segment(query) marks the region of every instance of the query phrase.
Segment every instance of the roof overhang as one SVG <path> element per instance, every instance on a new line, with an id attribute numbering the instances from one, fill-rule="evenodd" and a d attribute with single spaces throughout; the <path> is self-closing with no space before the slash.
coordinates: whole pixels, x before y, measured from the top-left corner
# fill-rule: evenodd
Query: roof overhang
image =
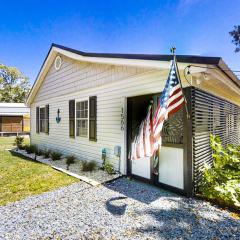
<path id="1" fill-rule="evenodd" d="M 60 54 L 75 60 L 79 61 L 104 64 L 119 65 L 150 68 L 155 69 L 169 69 L 169 61 L 172 60 L 172 55 L 161 55 L 139 54 L 122 54 L 100 53 L 88 53 L 69 48 L 53 43 L 49 51 L 39 72 L 27 99 L 27 104 L 30 105 L 31 104 L 41 85 L 53 62 L 57 55 Z M 203 68 L 211 65 L 217 66 L 222 73 L 235 84 L 240 88 L 240 82 L 237 77 L 233 74 L 221 58 L 217 57 L 190 56 L 187 55 L 177 55 L 178 66 L 179 70 L 184 70 L 189 64 L 193 64 L 198 66 L 202 66 L 202 68 L 195 68 L 194 71 L 203 71 Z M 229 69 L 227 72 L 223 70 Z M 207 69 L 205 68 L 204 71 Z"/>

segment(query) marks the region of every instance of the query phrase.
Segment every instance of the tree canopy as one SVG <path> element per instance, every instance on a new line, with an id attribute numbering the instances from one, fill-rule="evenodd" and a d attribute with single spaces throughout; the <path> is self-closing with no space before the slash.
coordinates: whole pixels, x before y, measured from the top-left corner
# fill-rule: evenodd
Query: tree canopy
<path id="1" fill-rule="evenodd" d="M 15 67 L 10 67 L 0 63 L 0 102 L 14 102 L 16 103 L 25 102 L 30 89 L 30 86 L 29 79 L 22 74 L 22 72 Z"/>
<path id="2" fill-rule="evenodd" d="M 240 25 L 236 26 L 234 26 L 234 29 L 228 33 L 232 36 L 232 43 L 236 45 L 236 47 L 235 52 L 239 52 L 240 50 Z"/>

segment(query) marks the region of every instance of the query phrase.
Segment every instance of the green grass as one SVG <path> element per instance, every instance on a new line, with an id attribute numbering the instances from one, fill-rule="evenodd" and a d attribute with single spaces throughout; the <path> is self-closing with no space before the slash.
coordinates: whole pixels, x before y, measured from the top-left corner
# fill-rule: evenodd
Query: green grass
<path id="1" fill-rule="evenodd" d="M 11 202 L 17 201 L 27 197 L 28 196 L 38 194 L 71 184 L 80 180 L 78 180 L 67 175 L 57 171 L 46 165 L 36 162 L 29 160 L 11 153 L 5 149 L 13 148 L 13 145 L 15 138 L 13 137 L 8 138 L 4 137 L 0 137 L 0 205 L 5 205 Z"/>

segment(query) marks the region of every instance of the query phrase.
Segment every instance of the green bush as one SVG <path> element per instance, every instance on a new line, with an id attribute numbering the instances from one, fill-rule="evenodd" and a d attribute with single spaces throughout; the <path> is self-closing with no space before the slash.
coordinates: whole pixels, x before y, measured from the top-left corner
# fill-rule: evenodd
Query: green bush
<path id="1" fill-rule="evenodd" d="M 82 171 L 92 171 L 96 169 L 97 167 L 97 163 L 94 161 L 89 161 L 83 160 L 85 161 L 82 161 L 80 166 Z"/>
<path id="2" fill-rule="evenodd" d="M 46 148 L 43 152 L 44 157 L 46 158 L 50 158 L 51 151 L 47 149 Z"/>
<path id="3" fill-rule="evenodd" d="M 19 149 L 24 149 L 24 137 L 20 136 L 17 136 L 15 140 L 15 143 L 14 143 L 17 147 Z"/>
<path id="4" fill-rule="evenodd" d="M 229 145 L 225 148 L 223 147 L 220 138 L 216 136 L 212 135 L 210 137 L 211 147 L 213 151 L 213 166 L 211 167 L 206 165 L 203 173 L 203 177 L 200 186 L 200 190 L 203 196 L 207 198 L 215 201 L 223 205 L 232 207 L 240 210 L 240 147 L 238 146 Z"/>
<path id="5" fill-rule="evenodd" d="M 114 174 L 115 172 L 113 165 L 108 161 L 105 161 L 103 168 L 108 174 Z"/>
<path id="6" fill-rule="evenodd" d="M 57 151 L 53 151 L 50 153 L 50 157 L 53 161 L 58 160 L 60 160 L 62 156 L 62 153 L 61 153 Z"/>
<path id="7" fill-rule="evenodd" d="M 74 155 L 70 155 L 69 157 L 68 155 L 66 159 L 67 169 L 69 169 L 69 166 L 75 162 L 76 158 Z"/>
<path id="8" fill-rule="evenodd" d="M 44 155 L 44 151 L 41 149 L 37 147 L 35 153 L 37 156 L 41 156 Z"/>
<path id="9" fill-rule="evenodd" d="M 37 147 L 34 145 L 29 145 L 25 146 L 25 149 L 28 154 L 35 153 L 37 151 Z"/>

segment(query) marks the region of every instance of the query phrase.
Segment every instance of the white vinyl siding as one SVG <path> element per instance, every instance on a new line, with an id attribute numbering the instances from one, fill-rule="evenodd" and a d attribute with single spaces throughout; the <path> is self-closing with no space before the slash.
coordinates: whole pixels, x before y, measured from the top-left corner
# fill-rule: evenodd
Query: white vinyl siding
<path id="1" fill-rule="evenodd" d="M 161 92 L 165 83 L 166 75 L 157 70 L 132 70 L 135 74 L 129 76 L 123 71 L 129 71 L 129 68 L 117 67 L 117 69 L 123 69 L 115 74 L 121 76 L 127 75 L 126 78 L 102 84 L 105 80 L 101 78 L 96 86 L 81 90 L 76 89 L 74 92 L 66 94 L 61 93 L 56 96 L 50 91 L 46 90 L 43 97 L 43 93 L 40 88 L 41 96 L 42 101 L 36 99 L 31 106 L 31 142 L 41 146 L 62 151 L 65 154 L 75 154 L 79 159 L 94 160 L 102 164 L 101 152 L 103 147 L 107 149 L 107 158 L 118 170 L 119 158 L 114 155 L 114 148 L 116 145 L 121 146 L 121 171 L 125 174 L 126 166 L 125 162 L 126 160 L 125 132 L 126 126 L 121 129 L 121 117 L 122 109 L 124 109 L 125 125 L 127 120 L 125 104 L 126 104 L 126 98 L 139 95 Z M 69 138 L 69 100 L 75 99 L 77 103 L 78 99 L 85 100 L 94 95 L 97 96 L 97 142 L 91 141 L 87 138 L 81 137 Z M 47 104 L 48 102 L 51 106 L 49 115 L 50 117 L 49 122 L 51 131 L 49 135 L 36 134 L 35 118 L 36 114 L 35 110 L 36 106 Z M 57 85 L 54 70 L 50 68 L 51 77 L 47 76 L 43 84 L 42 88 L 47 85 Z M 72 71 L 68 70 L 69 75 L 66 80 L 64 77 L 61 82 L 69 83 L 70 88 L 72 84 L 70 80 Z M 56 124 L 57 109 L 60 109 L 61 123 Z M 89 80 L 86 74 L 82 84 L 87 84 Z M 62 64 L 70 67 L 72 61 Z M 96 71 L 94 64 L 91 64 L 93 72 Z M 95 80 L 96 82 L 99 76 L 96 73 Z M 60 74 L 61 69 L 55 74 Z M 99 64 L 96 64 L 96 68 L 98 68 Z M 79 63 L 81 66 L 83 63 Z M 82 78 L 83 76 L 78 76 Z"/>

